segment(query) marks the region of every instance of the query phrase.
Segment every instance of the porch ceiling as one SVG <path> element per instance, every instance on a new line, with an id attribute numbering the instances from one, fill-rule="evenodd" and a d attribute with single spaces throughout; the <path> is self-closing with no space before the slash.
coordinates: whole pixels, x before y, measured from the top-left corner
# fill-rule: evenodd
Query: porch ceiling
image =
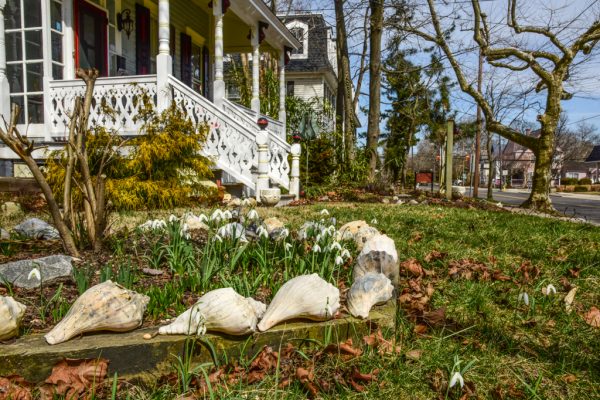
<path id="1" fill-rule="evenodd" d="M 298 48 L 300 44 L 284 25 L 269 9 L 262 0 L 232 0 L 231 5 L 223 20 L 224 48 L 224 52 L 250 52 L 252 49 L 250 41 L 247 37 L 249 32 L 250 26 L 256 25 L 260 21 L 265 22 L 270 26 L 265 31 L 265 41 L 261 44 L 261 48 L 265 50 L 270 49 L 280 50 L 285 46 L 294 48 Z M 212 10 L 208 6 L 209 0 L 193 0 L 196 4 L 212 16 Z"/>

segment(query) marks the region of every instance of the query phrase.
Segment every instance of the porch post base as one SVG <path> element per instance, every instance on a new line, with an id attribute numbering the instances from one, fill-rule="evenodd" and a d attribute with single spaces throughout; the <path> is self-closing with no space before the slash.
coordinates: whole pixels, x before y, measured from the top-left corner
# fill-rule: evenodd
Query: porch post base
<path id="1" fill-rule="evenodd" d="M 213 101 L 215 105 L 219 108 L 222 108 L 225 96 L 225 82 L 222 80 L 215 80 L 213 84 Z"/>
<path id="2" fill-rule="evenodd" d="M 291 147 L 292 161 L 290 179 L 290 184 L 289 193 L 294 196 L 297 201 L 300 196 L 300 163 L 301 145 L 298 143 L 293 143 Z"/>
<path id="3" fill-rule="evenodd" d="M 172 74 L 172 58 L 170 54 L 157 54 L 157 107 L 158 111 L 163 111 L 169 107 L 170 107 L 172 99 L 172 94 L 168 82 L 168 76 Z"/>
<path id="4" fill-rule="evenodd" d="M 256 193 L 255 193 L 257 201 L 260 201 L 260 194 L 262 189 L 269 189 L 269 153 L 269 140 L 268 133 L 263 130 L 258 130 L 256 137 L 256 141 L 258 148 L 258 176 L 256 182 Z"/>

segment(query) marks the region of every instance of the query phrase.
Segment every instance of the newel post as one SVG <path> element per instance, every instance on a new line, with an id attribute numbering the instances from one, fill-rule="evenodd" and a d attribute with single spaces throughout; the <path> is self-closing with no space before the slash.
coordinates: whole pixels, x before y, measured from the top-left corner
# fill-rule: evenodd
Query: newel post
<path id="1" fill-rule="evenodd" d="M 256 136 L 256 141 L 258 149 L 258 177 L 256 183 L 256 197 L 257 201 L 260 201 L 260 196 L 261 190 L 269 188 L 269 143 L 270 141 L 267 129 L 266 131 L 268 121 L 264 118 L 259 118 L 258 121 L 259 129 Z"/>
<path id="2" fill-rule="evenodd" d="M 300 198 L 300 164 L 301 146 L 298 142 L 291 145 L 291 151 L 292 159 L 290 179 L 290 186 L 289 190 L 290 194 L 294 195 L 296 200 Z"/>
<path id="3" fill-rule="evenodd" d="M 158 4 L 159 8 L 158 22 L 159 48 L 159 52 L 156 63 L 157 67 L 157 107 L 159 111 L 163 111 L 169 107 L 171 102 L 171 93 L 168 81 L 168 77 L 172 72 L 172 58 L 170 52 L 170 23 L 169 0 L 159 0 Z"/>

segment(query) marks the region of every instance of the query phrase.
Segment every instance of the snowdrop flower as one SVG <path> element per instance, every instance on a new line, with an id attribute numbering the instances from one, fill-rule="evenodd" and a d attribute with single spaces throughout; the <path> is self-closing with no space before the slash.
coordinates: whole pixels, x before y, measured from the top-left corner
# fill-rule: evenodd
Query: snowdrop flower
<path id="1" fill-rule="evenodd" d="M 317 244 L 315 244 L 312 249 L 312 251 L 316 253 L 320 253 L 322 251 L 320 246 Z"/>
<path id="2" fill-rule="evenodd" d="M 529 297 L 527 293 L 525 292 L 521 292 L 518 297 L 518 301 L 523 301 L 526 306 L 529 306 Z"/>
<path id="3" fill-rule="evenodd" d="M 341 251 L 342 249 L 341 245 L 336 241 L 337 242 L 333 242 L 329 247 L 329 248 L 331 251 L 336 250 Z"/>
<path id="4" fill-rule="evenodd" d="M 28 275 L 28 278 L 26 279 L 31 280 L 34 276 L 37 280 L 41 281 L 41 276 L 40 272 L 38 268 L 33 268 Z"/>
<path id="5" fill-rule="evenodd" d="M 154 230 L 165 228 L 167 224 L 166 223 L 164 220 L 157 220 L 148 221 L 150 222 L 150 228 Z"/>
<path id="6" fill-rule="evenodd" d="M 498 207 L 502 208 L 503 206 L 501 202 L 499 202 L 495 205 Z"/>
<path id="7" fill-rule="evenodd" d="M 223 213 L 220 209 L 217 209 L 211 214 L 210 219 L 212 221 L 217 221 L 217 222 L 223 219 L 224 218 Z"/>
<path id="8" fill-rule="evenodd" d="M 325 230 L 327 231 L 329 235 L 333 236 L 336 232 L 336 230 L 335 226 L 331 225 Z"/>
<path id="9" fill-rule="evenodd" d="M 204 214 L 200 214 L 198 217 L 199 221 L 205 223 L 203 222 L 207 222 L 209 221 L 208 217 Z"/>
<path id="10" fill-rule="evenodd" d="M 223 214 L 223 218 L 227 220 L 230 220 L 233 216 L 231 212 L 232 211 L 227 210 L 222 213 Z"/>
<path id="11" fill-rule="evenodd" d="M 372 224 L 374 225 L 378 223 L 377 219 L 375 218 L 374 217 L 371 221 L 371 225 Z"/>
<path id="12" fill-rule="evenodd" d="M 335 265 L 338 266 L 342 265 L 344 264 L 344 260 L 341 256 L 337 256 L 335 259 Z"/>
<path id="13" fill-rule="evenodd" d="M 223 241 L 222 237 L 218 234 L 213 237 L 213 241 L 217 242 L 222 243 Z"/>
<path id="14" fill-rule="evenodd" d="M 449 384 L 449 388 L 450 388 L 454 387 L 458 382 L 461 388 L 464 386 L 464 380 L 460 372 L 459 373 L 458 371 L 453 374 Z"/>
<path id="15" fill-rule="evenodd" d="M 290 233 L 288 228 L 283 228 L 280 233 L 279 236 L 280 238 L 284 238 L 284 239 L 288 237 Z"/>
<path id="16" fill-rule="evenodd" d="M 173 214 L 171 214 L 168 219 L 168 221 L 172 223 L 173 222 L 177 221 L 179 219 Z"/>
<path id="17" fill-rule="evenodd" d="M 285 243 L 285 245 L 284 246 L 286 251 L 290 251 L 292 248 L 293 247 L 291 243 Z"/>
<path id="18" fill-rule="evenodd" d="M 254 208 L 247 213 L 247 218 L 250 220 L 255 220 L 259 219 L 259 217 L 258 213 Z"/>
<path id="19" fill-rule="evenodd" d="M 549 284 L 544 288 L 542 290 L 543 294 L 547 295 L 545 296 L 549 296 L 552 294 L 556 294 L 557 292 L 555 286 L 551 284 Z"/>
<path id="20" fill-rule="evenodd" d="M 321 209 L 320 215 L 327 216 L 329 216 L 330 215 L 327 209 L 323 209 L 322 211 Z"/>
<path id="21" fill-rule="evenodd" d="M 316 242 L 320 242 L 322 238 L 321 234 L 320 233 L 318 234 L 317 235 L 315 239 Z"/>
<path id="22" fill-rule="evenodd" d="M 350 254 L 348 250 L 347 249 L 343 249 L 340 256 L 347 259 L 350 258 Z"/>
<path id="23" fill-rule="evenodd" d="M 259 237 L 261 237 L 268 238 L 269 236 L 268 232 L 263 226 L 259 226 L 256 230 L 257 233 Z"/>

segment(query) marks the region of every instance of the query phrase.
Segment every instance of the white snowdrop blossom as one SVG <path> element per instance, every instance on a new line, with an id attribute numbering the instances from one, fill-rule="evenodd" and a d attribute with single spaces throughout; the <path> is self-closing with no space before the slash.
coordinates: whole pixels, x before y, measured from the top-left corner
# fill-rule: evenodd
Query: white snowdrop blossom
<path id="1" fill-rule="evenodd" d="M 290 233 L 288 228 L 283 228 L 280 233 L 279 236 L 284 239 L 288 237 Z"/>
<path id="2" fill-rule="evenodd" d="M 498 207 L 502 208 L 503 206 L 504 205 L 500 202 L 499 202 L 495 205 Z"/>
<path id="3" fill-rule="evenodd" d="M 320 215 L 327 216 L 329 216 L 330 215 L 328 210 L 327 209 L 323 209 L 322 211 L 321 209 Z"/>
<path id="4" fill-rule="evenodd" d="M 211 214 L 210 219 L 212 221 L 216 221 L 218 222 L 224 219 L 223 212 L 219 209 L 217 209 Z"/>
<path id="5" fill-rule="evenodd" d="M 35 277 L 37 280 L 41 281 L 41 274 L 38 268 L 33 268 L 28 275 L 28 278 L 26 279 L 30 280 Z"/>
<path id="6" fill-rule="evenodd" d="M 549 296 L 552 294 L 556 294 L 557 292 L 555 286 L 551 284 L 548 284 L 545 288 L 544 294 L 547 296 Z"/>
<path id="7" fill-rule="evenodd" d="M 344 264 L 344 260 L 341 256 L 337 256 L 335 259 L 335 265 L 338 266 L 342 265 Z"/>
<path id="8" fill-rule="evenodd" d="M 221 236 L 217 234 L 213 237 L 213 241 L 221 243 L 223 242 L 223 240 Z"/>
<path id="9" fill-rule="evenodd" d="M 347 259 L 350 258 L 350 253 L 347 249 L 343 249 L 340 255 L 342 257 Z"/>
<path id="10" fill-rule="evenodd" d="M 284 246 L 286 251 L 290 251 L 292 249 L 293 245 L 290 243 L 285 243 L 285 245 Z"/>
<path id="11" fill-rule="evenodd" d="M 317 235 L 315 239 L 316 242 L 320 242 L 322 238 L 321 234 L 320 233 L 318 234 Z"/>
<path id="12" fill-rule="evenodd" d="M 257 211 L 253 209 L 247 213 L 247 218 L 250 220 L 255 220 L 259 219 L 259 215 Z"/>
<path id="13" fill-rule="evenodd" d="M 342 249 L 341 245 L 336 241 L 329 246 L 329 248 L 332 252 L 334 250 L 341 251 Z"/>
<path id="14" fill-rule="evenodd" d="M 458 371 L 453 374 L 449 384 L 449 388 L 455 387 L 454 386 L 458 383 L 462 389 L 463 385 L 464 387 L 464 380 L 460 372 L 459 373 Z"/>
<path id="15" fill-rule="evenodd" d="M 521 292 L 518 297 L 518 301 L 523 301 L 523 303 L 527 306 L 529 306 L 529 298 L 528 293 L 524 292 Z"/>
<path id="16" fill-rule="evenodd" d="M 223 218 L 227 220 L 230 220 L 233 216 L 231 212 L 232 211 L 227 210 L 223 212 Z"/>
<path id="17" fill-rule="evenodd" d="M 204 223 L 209 221 L 208 217 L 204 214 L 203 213 L 198 216 L 199 221 Z"/>
<path id="18" fill-rule="evenodd" d="M 378 222 L 376 218 L 374 218 L 371 220 L 371 224 L 376 225 Z"/>
<path id="19" fill-rule="evenodd" d="M 327 230 L 328 234 L 332 236 L 336 233 L 336 229 L 335 226 L 331 225 L 327 228 Z"/>
<path id="20" fill-rule="evenodd" d="M 173 222 L 177 221 L 179 219 L 173 214 L 171 214 L 168 219 L 168 221 L 172 223 Z"/>
<path id="21" fill-rule="evenodd" d="M 259 237 L 268 238 L 269 236 L 268 232 L 263 226 L 259 226 L 256 230 L 257 233 Z"/>
<path id="22" fill-rule="evenodd" d="M 320 246 L 317 244 L 315 244 L 312 249 L 312 251 L 316 253 L 320 253 L 322 251 Z"/>

